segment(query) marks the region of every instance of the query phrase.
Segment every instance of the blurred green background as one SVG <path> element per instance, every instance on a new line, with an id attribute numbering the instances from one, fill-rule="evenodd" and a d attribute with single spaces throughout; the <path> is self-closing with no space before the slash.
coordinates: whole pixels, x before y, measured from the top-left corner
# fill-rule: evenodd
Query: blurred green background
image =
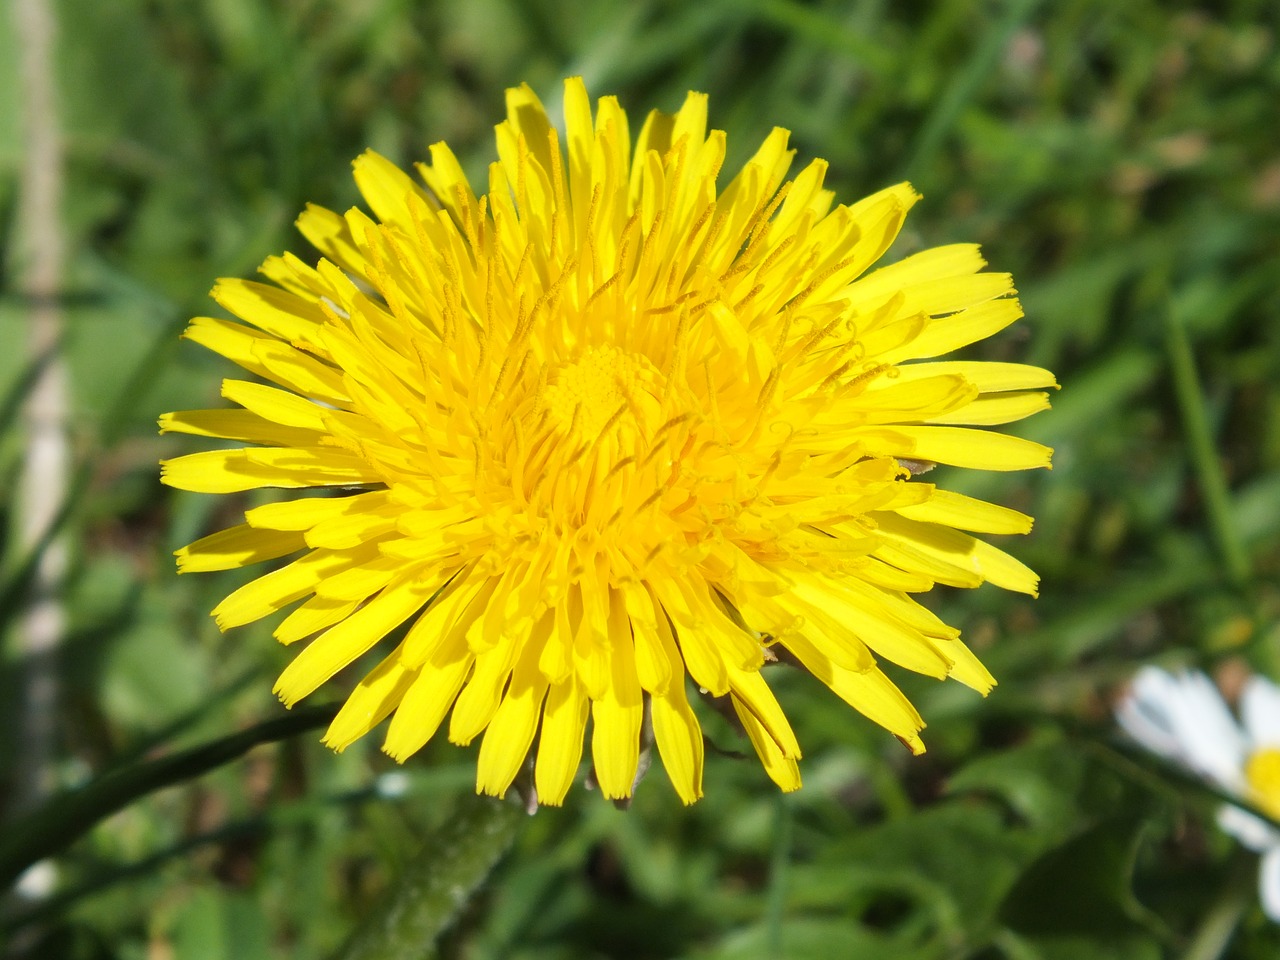
<path id="1" fill-rule="evenodd" d="M 780 798 L 755 763 L 710 757 L 704 801 L 684 809 L 658 771 L 624 814 L 582 789 L 523 824 L 514 850 L 441 942 L 443 956 L 471 958 L 1040 958 L 1277 957 L 1280 934 L 1257 910 L 1252 860 L 1212 828 L 1213 798 L 1124 748 L 1112 735 L 1111 703 L 1139 662 L 1195 662 L 1237 679 L 1247 667 L 1280 679 L 1280 63 L 1275 2 L 921 2 L 410 0 L 58 0 L 57 74 L 66 154 L 64 323 L 74 411 L 70 437 L 80 478 L 66 526 L 71 554 L 53 772 L 68 787 L 124 760 L 184 747 L 283 713 L 269 687 L 287 658 L 263 627 L 220 635 L 206 613 L 245 573 L 176 578 L 170 551 L 234 520 L 247 501 L 182 494 L 158 485 L 156 460 L 192 446 L 154 433 L 157 412 L 214 405 L 231 365 L 176 337 L 219 275 L 248 276 L 266 255 L 288 249 L 314 257 L 290 224 L 307 200 L 342 210 L 357 200 L 348 162 L 368 145 L 403 163 L 445 138 L 477 177 L 491 158 L 504 87 L 527 80 L 552 107 L 564 75 L 583 74 L 593 95 L 616 92 L 632 115 L 677 107 L 688 88 L 710 93 L 712 125 L 729 131 L 729 168 L 747 157 L 774 124 L 790 128 L 801 159 L 824 156 L 842 201 L 909 177 L 923 195 L 896 250 L 978 240 L 995 269 L 1013 271 L 1029 318 L 971 355 L 1050 366 L 1064 385 L 1051 411 L 1017 427 L 1058 450 L 1052 474 L 944 477 L 939 481 L 1034 513 L 1032 536 L 1006 545 L 1043 575 L 1042 598 L 939 590 L 929 603 L 964 632 L 1002 683 L 990 698 L 896 673 L 928 719 L 928 755 L 915 759 L 806 676 L 784 676 L 779 693 L 806 751 L 803 791 Z M 14 956 L 188 960 L 330 957 L 473 784 L 474 752 L 439 744 L 400 769 L 377 752 L 378 735 L 335 757 L 312 734 L 266 747 L 195 782 L 157 793 L 106 821 L 57 859 L 53 900 L 11 900 L 0 924 Z M 13 16 L 0 26 L 0 508 L 7 539 L 0 598 L 0 790 L 13 793 L 22 659 L 14 628 L 25 570 L 15 536 L 25 357 L 17 187 L 24 147 Z"/>

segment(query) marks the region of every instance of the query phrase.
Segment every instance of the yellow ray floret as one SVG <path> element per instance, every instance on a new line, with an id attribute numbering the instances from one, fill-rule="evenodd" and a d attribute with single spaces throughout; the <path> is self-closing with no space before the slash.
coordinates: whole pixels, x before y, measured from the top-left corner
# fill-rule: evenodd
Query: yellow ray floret
<path id="1" fill-rule="evenodd" d="M 501 796 L 525 770 L 541 803 L 563 803 L 589 739 L 594 778 L 606 798 L 629 798 L 652 746 L 683 803 L 703 795 L 704 740 L 698 716 L 708 700 L 742 727 L 770 777 L 785 791 L 800 787 L 801 744 L 767 682 L 776 661 L 803 668 L 918 754 L 924 721 L 881 664 L 989 691 L 996 682 L 958 634 L 914 599 L 937 583 L 1036 593 L 1036 574 L 979 535 L 1028 533 L 1032 518 L 914 476 L 932 464 L 1000 472 L 1050 466 L 1048 447 L 990 429 L 1045 409 L 1054 375 L 1037 367 L 944 357 L 996 333 L 1023 316 L 1010 276 L 987 271 L 976 245 L 943 245 L 876 269 L 919 196 L 904 182 L 845 206 L 824 185 L 827 163 L 816 159 L 792 175 L 788 131 L 776 128 L 740 171 L 725 173 L 726 135 L 708 127 L 708 98 L 692 92 L 675 114 L 650 113 L 635 131 L 616 98 L 592 102 L 577 78 L 565 82 L 563 135 L 527 85 L 510 90 L 485 191 L 477 193 L 446 144 L 434 144 L 416 178 L 370 150 L 354 162 L 354 177 L 370 213 L 307 207 L 297 225 L 323 257 L 311 265 L 288 253 L 263 264 L 264 282 L 220 280 L 212 295 L 235 319 L 196 318 L 185 335 L 243 368 L 251 377 L 223 381 L 227 409 L 165 413 L 161 430 L 247 445 L 181 455 L 163 463 L 163 482 L 194 492 L 233 493 L 269 487 L 315 492 L 247 509 L 243 522 L 177 552 L 184 573 L 290 558 L 228 596 L 213 613 L 224 630 L 281 612 L 276 638 L 304 645 L 275 687 L 289 706 L 383 645 L 324 736 L 339 751 L 389 720 L 383 749 L 403 762 L 443 729 L 459 745 L 479 739 L 477 790 Z"/>

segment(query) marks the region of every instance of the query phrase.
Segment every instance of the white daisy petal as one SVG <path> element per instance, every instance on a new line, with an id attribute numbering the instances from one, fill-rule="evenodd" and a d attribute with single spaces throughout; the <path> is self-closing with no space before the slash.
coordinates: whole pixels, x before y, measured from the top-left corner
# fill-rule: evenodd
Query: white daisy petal
<path id="1" fill-rule="evenodd" d="M 1248 680 L 1241 695 L 1240 710 L 1245 730 L 1254 747 L 1271 746 L 1280 748 L 1280 688 L 1265 678 L 1255 675 Z"/>
<path id="2" fill-rule="evenodd" d="M 1261 858 L 1259 870 L 1259 895 L 1264 911 L 1272 921 L 1280 923 L 1280 846 L 1269 849 Z"/>
<path id="3" fill-rule="evenodd" d="M 1245 738 L 1216 688 L 1204 673 L 1185 671 L 1175 674 L 1155 667 L 1143 667 L 1135 676 L 1129 695 L 1117 711 L 1117 719 L 1130 735 L 1155 753 L 1177 761 L 1233 793 L 1240 793 L 1244 786 L 1242 771 L 1246 750 Z"/>
<path id="4" fill-rule="evenodd" d="M 1216 818 L 1219 828 L 1250 850 L 1261 853 L 1273 849 L 1280 849 L 1280 832 L 1267 821 L 1256 815 L 1234 805 L 1224 805 L 1218 810 Z"/>
<path id="5" fill-rule="evenodd" d="M 1122 729 L 1133 739 L 1148 750 L 1168 759 L 1184 761 L 1185 753 L 1181 740 L 1175 732 L 1170 716 L 1176 711 L 1176 704 L 1172 702 L 1172 678 L 1164 671 L 1154 667 L 1143 667 L 1136 675 L 1127 694 L 1116 709 L 1116 718 Z"/>
<path id="6" fill-rule="evenodd" d="M 1243 789 L 1244 783 L 1242 770 L 1247 748 L 1244 736 L 1217 689 L 1205 674 L 1198 672 L 1183 672 L 1173 678 L 1178 688 L 1178 708 L 1171 716 L 1174 729 L 1185 747 L 1188 765 L 1225 789 L 1237 793 Z"/>

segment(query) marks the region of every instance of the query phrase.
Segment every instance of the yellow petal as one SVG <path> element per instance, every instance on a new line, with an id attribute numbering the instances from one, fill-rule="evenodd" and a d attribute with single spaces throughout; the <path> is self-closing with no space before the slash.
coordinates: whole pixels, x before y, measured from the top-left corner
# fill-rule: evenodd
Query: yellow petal
<path id="1" fill-rule="evenodd" d="M 308 353 L 281 342 L 267 338 L 253 340 L 249 350 L 256 366 L 264 371 L 264 376 L 294 391 L 331 406 L 350 407 L 351 401 L 340 371 Z"/>
<path id="2" fill-rule="evenodd" d="M 1023 315 L 1020 303 L 1015 298 L 1002 298 L 977 305 L 945 317 L 931 320 L 920 335 L 908 344 L 880 357 L 884 362 L 895 363 L 906 360 L 929 358 L 946 354 L 993 335 L 1013 323 Z"/>
<path id="3" fill-rule="evenodd" d="M 544 708 L 535 771 L 535 786 L 539 802 L 553 806 L 562 804 L 580 763 L 589 704 L 584 691 L 571 674 L 565 682 L 550 686 Z"/>
<path id="4" fill-rule="evenodd" d="M 1032 528 L 1032 518 L 1015 510 L 935 487 L 930 498 L 922 503 L 899 507 L 894 511 L 903 516 L 918 521 L 936 523 L 973 532 L 996 534 L 1027 534 Z"/>
<path id="5" fill-rule="evenodd" d="M 308 202 L 304 211 L 296 220 L 296 226 L 312 245 L 326 257 L 344 269 L 359 275 L 364 275 L 364 261 L 352 239 L 345 219 L 338 213 Z"/>
<path id="6" fill-rule="evenodd" d="M 785 792 L 793 792 L 801 787 L 801 779 L 796 759 L 785 755 L 773 738 L 756 717 L 737 697 L 732 697 L 732 704 L 737 715 L 770 778 Z"/>
<path id="7" fill-rule="evenodd" d="M 223 397 L 252 411 L 260 417 L 278 424 L 312 431 L 323 432 L 327 429 L 324 420 L 325 407 L 293 393 L 264 385 L 235 379 L 224 379 L 222 389 Z"/>
<path id="8" fill-rule="evenodd" d="M 313 596 L 293 611 L 277 626 L 272 635 L 281 644 L 288 645 L 304 639 L 345 619 L 358 608 L 361 600 L 338 600 L 323 596 Z"/>
<path id="9" fill-rule="evenodd" d="M 844 404 L 834 405 L 827 415 L 819 419 L 818 424 L 840 416 L 850 407 L 863 423 L 879 424 L 906 423 L 922 420 L 933 422 L 956 411 L 969 411 L 979 397 L 977 388 L 960 376 L 941 376 L 935 378 L 894 385 L 850 400 Z"/>
<path id="10" fill-rule="evenodd" d="M 643 706 L 640 686 L 636 673 L 633 647 L 625 630 L 626 624 L 625 617 L 611 629 L 609 648 L 607 652 L 610 680 L 604 696 L 592 704 L 593 729 L 592 748 L 596 777 L 604 797 L 611 799 L 621 799 L 631 795 L 638 765 L 640 728 L 643 718 Z"/>
<path id="11" fill-rule="evenodd" d="M 181 336 L 223 356 L 249 371 L 270 380 L 280 382 L 254 354 L 253 349 L 257 343 L 272 339 L 258 331 L 226 319 L 205 317 L 195 317 Z"/>
<path id="12" fill-rule="evenodd" d="M 732 621 L 704 587 L 691 585 L 673 578 L 649 583 L 676 628 L 675 638 L 691 676 L 715 696 L 723 696 L 729 689 L 727 664 L 731 663 L 741 669 L 756 669 L 764 662 L 759 642 Z"/>
<path id="13" fill-rule="evenodd" d="M 702 796 L 702 781 L 704 757 L 704 745 L 702 731 L 686 697 L 683 680 L 669 686 L 666 695 L 656 695 L 651 698 L 652 720 L 655 742 L 667 774 L 676 792 L 685 804 L 691 804 Z"/>
<path id="14" fill-rule="evenodd" d="M 357 685 L 329 726 L 322 740 L 326 745 L 339 752 L 368 733 L 399 706 L 406 692 L 418 676 L 418 670 L 405 668 L 398 649 L 385 659 Z"/>
<path id="15" fill-rule="evenodd" d="M 406 636 L 404 657 L 409 664 L 421 663 L 434 656 L 438 649 L 451 649 L 459 643 L 470 648 L 466 638 L 470 627 L 483 612 L 479 608 L 466 619 L 462 619 L 478 592 L 484 589 L 488 581 L 481 578 L 470 578 L 467 570 L 456 573 L 434 598 Z"/>
<path id="16" fill-rule="evenodd" d="M 361 564 L 348 567 L 329 576 L 316 585 L 316 592 L 318 596 L 337 601 L 362 601 L 381 589 L 397 576 L 406 573 L 406 564 L 398 558 L 385 555 L 375 555 Z"/>
<path id="17" fill-rule="evenodd" d="M 873 651 L 911 670 L 941 679 L 948 675 L 952 665 L 923 634 L 897 618 L 887 607 L 870 602 L 866 596 L 855 596 L 841 590 L 837 584 L 826 584 L 814 577 L 797 578 L 794 596 L 807 604 L 810 617 L 821 610 Z M 853 670 L 868 666 L 865 660 L 851 663 L 846 660 L 843 665 Z M 829 646 L 824 644 L 822 649 L 829 651 Z M 836 657 L 836 663 L 845 658 Z"/>
<path id="18" fill-rule="evenodd" d="M 271 285 L 245 280 L 225 278 L 219 280 L 211 293 L 212 298 L 229 312 L 274 337 L 291 342 L 306 342 L 325 321 L 324 314 L 314 303 Z"/>
<path id="19" fill-rule="evenodd" d="M 895 263 L 879 268 L 849 287 L 846 294 L 854 305 L 859 305 L 880 302 L 900 291 L 909 291 L 922 285 L 935 282 L 940 278 L 958 278 L 975 274 L 986 265 L 977 244 L 954 244 L 924 250 Z M 916 313 L 917 309 L 903 310 L 908 313 Z"/>
<path id="20" fill-rule="evenodd" d="M 1018 421 L 1050 408 L 1048 394 L 1041 392 L 1011 392 L 997 395 L 978 397 L 967 404 L 945 412 L 928 416 L 927 422 L 933 424 L 948 424 L 984 426 L 992 426 Z"/>
<path id="21" fill-rule="evenodd" d="M 660 608 L 655 611 L 651 598 L 639 584 L 628 584 L 623 589 L 623 601 L 633 635 L 638 680 L 643 690 L 664 695 L 672 683 L 674 675 L 683 686 L 683 664 L 667 630 L 659 632 L 658 616 L 666 617 Z M 671 643 L 669 648 L 664 641 Z"/>
<path id="22" fill-rule="evenodd" d="M 503 690 L 511 674 L 518 648 L 514 636 L 507 636 L 494 648 L 477 655 L 473 674 L 458 697 L 450 720 L 449 739 L 455 744 L 466 745 L 488 725 L 497 710 Z"/>
<path id="23" fill-rule="evenodd" d="M 522 84 L 518 87 L 508 88 L 505 92 L 506 111 L 509 122 L 517 135 L 523 136 L 543 170 L 549 170 L 551 165 L 547 150 L 548 136 L 553 129 L 548 119 L 544 106 L 528 84 Z"/>
<path id="24" fill-rule="evenodd" d="M 308 430 L 301 430 L 270 421 L 247 410 L 227 409 L 223 410 L 203 410 L 171 412 L 161 415 L 158 422 L 161 433 L 174 432 L 207 437 L 237 440 L 252 443 L 291 447 L 319 445 L 321 434 Z"/>
<path id="25" fill-rule="evenodd" d="M 558 604 L 552 611 L 553 622 L 550 634 L 540 656 L 539 669 L 552 685 L 562 685 L 574 672 L 572 653 L 573 639 L 576 629 L 570 618 L 570 605 L 567 599 Z"/>
<path id="26" fill-rule="evenodd" d="M 476 210 L 477 202 L 468 180 L 452 150 L 444 142 L 436 142 L 429 147 L 431 164 L 417 164 L 416 168 L 438 201 L 461 223 L 464 210 Z"/>
<path id="27" fill-rule="evenodd" d="M 390 586 L 362 608 L 311 642 L 284 670 L 273 689 L 287 706 L 292 706 L 377 643 L 390 631 L 401 624 L 424 604 L 429 594 L 417 580 L 409 579 Z"/>
<path id="28" fill-rule="evenodd" d="M 953 529 L 919 522 L 892 514 L 877 514 L 881 535 L 892 539 L 900 546 L 906 546 L 938 560 L 973 572 L 984 580 L 1006 589 L 1036 595 L 1039 579 L 1033 571 L 1011 556 L 988 543 Z"/>
<path id="29" fill-rule="evenodd" d="M 572 77 L 565 80 L 563 101 L 568 159 L 570 206 L 577 219 L 575 226 L 575 235 L 580 243 L 584 238 L 586 219 L 591 201 L 591 162 L 595 138 L 589 97 L 581 77 Z"/>
<path id="30" fill-rule="evenodd" d="M 314 591 L 317 585 L 326 578 L 344 569 L 364 563 L 376 556 L 375 551 L 366 548 L 342 553 L 312 551 L 281 568 L 256 579 L 236 590 L 215 607 L 212 614 L 222 630 L 254 621 L 274 612 Z"/>
<path id="31" fill-rule="evenodd" d="M 475 658 L 462 642 L 447 650 L 439 650 L 436 655 L 422 666 L 417 678 L 408 689 L 392 718 L 383 747 L 385 752 L 399 762 L 403 762 L 423 747 L 436 732 L 466 679 Z"/>
<path id="32" fill-rule="evenodd" d="M 950 676 L 960 682 L 986 696 L 996 684 L 996 680 L 981 662 L 959 638 L 936 638 L 934 642 L 955 662 Z"/>
<path id="33" fill-rule="evenodd" d="M 264 529 L 300 531 L 307 531 L 323 522 L 342 517 L 359 514 L 368 509 L 379 509 L 389 502 L 387 491 L 376 491 L 348 497 L 316 497 L 277 502 L 250 509 L 244 515 L 249 525 Z"/>
<path id="34" fill-rule="evenodd" d="M 873 387 L 895 383 L 908 383 L 936 376 L 959 376 L 969 381 L 983 393 L 1050 388 L 1058 387 L 1056 379 L 1050 371 L 1038 367 L 1015 363 L 976 361 L 936 361 L 930 362 L 900 364 L 896 369 L 893 380 L 878 381 Z"/>
<path id="35" fill-rule="evenodd" d="M 256 530 L 245 523 L 202 538 L 175 552 L 179 571 L 185 573 L 224 570 L 277 558 L 304 548 L 306 544 L 298 533 Z"/>
<path id="36" fill-rule="evenodd" d="M 957 564 L 954 558 L 921 548 L 914 540 L 884 537 L 874 553 L 876 558 L 901 569 L 923 575 L 935 582 L 961 588 L 976 588 L 984 582 L 984 578 L 972 568 L 971 564 Z"/>
<path id="37" fill-rule="evenodd" d="M 799 745 L 783 711 L 765 681 L 760 671 L 731 670 L 730 680 L 732 694 L 736 702 L 753 715 L 767 734 L 777 746 L 783 757 L 799 759 L 801 755 Z"/>
<path id="38" fill-rule="evenodd" d="M 918 735 L 924 724 L 918 713 L 902 692 L 877 668 L 859 673 L 844 671 L 836 667 L 828 684 L 835 693 L 868 718 L 884 727 L 900 739 L 917 755 L 924 752 L 924 746 Z"/>
<path id="39" fill-rule="evenodd" d="M 908 426 L 899 428 L 901 432 L 915 443 L 911 453 L 917 459 L 982 470 L 1007 471 L 1051 467 L 1052 449 L 1030 440 L 989 431 L 982 431 L 956 427 L 932 426 Z"/>
<path id="40" fill-rule="evenodd" d="M 296 488 L 319 486 L 336 486 L 380 482 L 380 477 L 363 458 L 332 448 L 283 448 L 254 450 L 244 449 L 213 451 L 192 454 L 161 462 L 161 480 L 168 485 L 190 491 L 204 493 L 229 493 L 265 487 Z"/>
<path id="41" fill-rule="evenodd" d="M 392 224 L 400 228 L 409 236 L 414 235 L 409 206 L 409 197 L 415 196 L 425 203 L 427 199 L 425 192 L 400 168 L 378 153 L 369 148 L 353 162 L 354 177 L 363 197 L 378 218 L 384 223 Z"/>
<path id="42" fill-rule="evenodd" d="M 548 683 L 537 668 L 537 649 L 531 646 L 523 652 L 514 672 L 508 689 L 484 734 L 477 761 L 477 792 L 498 796 L 504 795 L 526 758 L 536 732 Z"/>
<path id="43" fill-rule="evenodd" d="M 840 271 L 833 273 L 816 288 L 812 296 L 816 302 L 827 299 L 842 291 L 851 280 L 862 273 L 880 259 L 898 235 L 907 213 L 921 197 L 909 183 L 904 182 L 884 189 L 848 207 L 849 220 L 857 225 L 856 240 L 853 250 L 834 249 L 831 254 L 849 262 Z M 819 230 L 814 235 L 817 240 L 821 235 Z"/>
<path id="44" fill-rule="evenodd" d="M 878 668 L 872 667 L 864 671 L 851 671 L 834 664 L 803 637 L 796 635 L 779 641 L 798 658 L 807 670 L 820 680 L 852 707 L 908 744 L 915 754 L 925 752 L 918 735 L 925 723 L 907 698 Z"/>
<path id="45" fill-rule="evenodd" d="M 396 529 L 401 508 L 393 504 L 379 506 L 369 502 L 363 510 L 323 520 L 308 530 L 305 535 L 306 543 L 313 548 L 344 549 L 354 547 L 364 542 L 393 533 Z"/>

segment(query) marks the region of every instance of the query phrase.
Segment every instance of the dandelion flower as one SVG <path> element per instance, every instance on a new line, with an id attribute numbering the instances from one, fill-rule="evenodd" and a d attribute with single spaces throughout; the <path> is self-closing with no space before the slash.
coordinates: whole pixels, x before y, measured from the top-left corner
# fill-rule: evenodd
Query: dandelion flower
<path id="1" fill-rule="evenodd" d="M 1218 826 L 1249 849 L 1262 855 L 1259 864 L 1260 899 L 1266 915 L 1280 923 L 1280 829 L 1274 825 L 1280 818 L 1280 687 L 1257 675 L 1250 677 L 1243 689 L 1239 703 L 1242 722 L 1238 723 L 1212 681 L 1204 673 L 1188 671 L 1171 673 L 1156 667 L 1142 667 L 1116 711 L 1117 721 L 1130 736 L 1148 750 L 1187 769 L 1267 816 L 1267 820 L 1236 805 L 1225 804 L 1218 810 Z"/>
<path id="2" fill-rule="evenodd" d="M 297 554 L 290 562 L 234 591 L 213 612 L 224 630 L 296 605 L 274 630 L 282 644 L 310 640 L 279 678 L 275 692 L 291 706 L 393 634 L 401 639 L 357 685 L 325 736 L 339 751 L 391 716 L 383 749 L 401 762 L 424 746 L 447 717 L 450 741 L 479 744 L 477 791 L 501 795 L 528 761 L 540 802 L 561 804 L 578 768 L 589 723 L 596 781 L 607 798 L 631 795 L 643 739 L 651 736 L 677 794 L 688 804 L 702 795 L 703 737 L 689 695 L 696 688 L 736 714 L 770 775 L 785 791 L 798 788 L 800 746 L 760 667 L 784 653 L 918 753 L 923 719 L 879 666 L 881 661 L 987 692 L 994 680 L 952 629 L 911 598 L 939 584 L 1036 592 L 1035 574 L 973 533 L 1027 533 L 1031 518 L 912 478 L 934 462 L 989 471 L 1049 466 L 1046 446 L 982 428 L 1018 420 L 1047 406 L 1048 371 L 1020 364 L 932 360 L 997 332 L 1022 316 L 1009 275 L 987 272 L 976 245 L 939 246 L 873 271 L 919 196 L 904 182 L 851 205 L 837 205 L 816 159 L 789 181 L 788 131 L 776 128 L 735 177 L 721 177 L 726 135 L 707 128 L 707 97 L 692 92 L 675 115 L 651 112 L 634 138 L 616 98 L 601 97 L 594 112 L 581 79 L 565 82 L 563 140 L 529 86 L 509 89 L 486 194 L 477 195 L 448 146 L 435 143 L 417 181 L 373 151 L 355 160 L 354 177 L 372 214 L 307 207 L 297 226 L 323 256 L 315 267 L 288 253 L 264 262 L 265 283 L 222 279 L 211 296 L 239 320 L 196 318 L 184 336 L 234 361 L 256 379 L 226 379 L 221 392 L 236 408 L 165 414 L 161 429 L 252 444 L 182 456 L 163 463 L 163 481 L 185 490 L 223 494 L 268 487 L 333 492 L 249 508 L 242 523 L 177 551 L 183 572 L 227 569 Z"/>

